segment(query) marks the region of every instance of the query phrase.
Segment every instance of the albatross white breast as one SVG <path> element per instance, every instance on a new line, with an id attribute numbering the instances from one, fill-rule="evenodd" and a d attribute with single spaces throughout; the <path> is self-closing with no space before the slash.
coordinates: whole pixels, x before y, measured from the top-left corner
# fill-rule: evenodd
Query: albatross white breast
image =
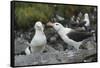
<path id="1" fill-rule="evenodd" d="M 91 36 L 92 34 L 84 32 L 79 32 L 74 30 L 70 28 L 66 28 L 62 25 L 59 23 L 52 23 L 51 22 L 47 23 L 48 26 L 52 26 L 57 32 L 64 42 L 68 44 L 69 45 L 73 46 L 78 50 L 84 39 L 85 39 Z"/>
<path id="2" fill-rule="evenodd" d="M 85 13 L 84 16 L 84 20 L 82 20 L 86 22 L 85 26 L 90 26 L 90 22 L 88 13 Z"/>
<path id="3" fill-rule="evenodd" d="M 43 51 L 47 42 L 46 39 L 46 37 L 43 30 L 44 30 L 43 24 L 39 21 L 37 22 L 36 23 L 34 29 L 35 27 L 35 33 L 34 37 L 33 37 L 31 42 L 29 46 L 30 47 L 27 47 L 25 51 L 26 55 L 28 55 L 32 53 L 39 53 Z"/>

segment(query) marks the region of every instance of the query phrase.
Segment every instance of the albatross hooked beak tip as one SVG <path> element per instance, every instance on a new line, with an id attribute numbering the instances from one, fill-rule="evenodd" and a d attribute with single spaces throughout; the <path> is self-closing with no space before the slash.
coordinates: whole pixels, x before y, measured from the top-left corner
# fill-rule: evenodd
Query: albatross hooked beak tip
<path id="1" fill-rule="evenodd" d="M 47 25 L 48 26 L 53 26 L 53 23 L 52 22 L 48 22 Z"/>

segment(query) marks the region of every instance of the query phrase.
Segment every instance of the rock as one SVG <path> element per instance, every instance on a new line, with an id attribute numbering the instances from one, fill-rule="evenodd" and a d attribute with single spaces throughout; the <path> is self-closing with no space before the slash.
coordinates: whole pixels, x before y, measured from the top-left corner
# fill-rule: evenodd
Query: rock
<path id="1" fill-rule="evenodd" d="M 50 53 L 53 52 L 57 52 L 59 51 L 55 49 L 49 45 L 46 45 L 46 49 L 45 47 L 46 52 Z"/>
<path id="2" fill-rule="evenodd" d="M 51 42 L 56 42 L 56 36 L 55 38 L 54 36 L 50 38 L 50 42 L 53 43 Z"/>
<path id="3" fill-rule="evenodd" d="M 63 45 L 59 43 L 57 43 L 56 50 L 60 51 L 64 51 Z"/>
<path id="4" fill-rule="evenodd" d="M 20 53 L 25 50 L 27 46 L 29 46 L 28 40 L 27 42 L 25 39 L 18 37 L 19 38 L 15 39 L 14 44 L 15 49 L 14 47 L 15 51 L 14 50 L 15 54 Z"/>
<path id="5" fill-rule="evenodd" d="M 80 49 L 85 49 L 89 50 L 96 49 L 97 46 L 95 41 L 94 41 L 93 37 L 91 37 L 89 38 L 84 40 L 83 44 L 80 46 Z"/>
<path id="6" fill-rule="evenodd" d="M 96 50 L 82 50 L 76 51 L 68 50 L 67 52 L 65 51 L 58 51 L 52 52 L 40 53 L 32 54 L 24 56 L 25 55 L 15 56 L 15 66 L 23 66 L 26 65 L 24 66 L 29 65 L 38 65 L 47 64 L 51 64 L 66 63 L 77 63 L 86 61 L 87 62 L 96 61 L 97 60 L 96 55 Z"/>

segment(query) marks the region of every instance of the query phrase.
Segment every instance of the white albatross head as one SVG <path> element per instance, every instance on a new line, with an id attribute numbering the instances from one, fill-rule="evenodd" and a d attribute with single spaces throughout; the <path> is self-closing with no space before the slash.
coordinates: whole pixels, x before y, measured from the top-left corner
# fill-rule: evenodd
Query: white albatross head
<path id="1" fill-rule="evenodd" d="M 49 22 L 48 21 L 47 26 L 51 26 L 57 31 L 58 31 L 62 28 L 64 28 L 62 24 L 55 22 L 57 23 L 53 23 Z"/>
<path id="2" fill-rule="evenodd" d="M 36 25 L 33 27 L 37 30 L 39 30 L 43 31 L 44 29 L 42 22 L 38 21 L 34 24 Z"/>

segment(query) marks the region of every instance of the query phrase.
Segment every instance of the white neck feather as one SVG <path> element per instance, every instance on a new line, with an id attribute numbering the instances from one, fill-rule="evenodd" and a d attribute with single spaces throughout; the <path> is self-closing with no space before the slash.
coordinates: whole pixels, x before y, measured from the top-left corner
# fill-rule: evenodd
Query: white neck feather
<path id="1" fill-rule="evenodd" d="M 41 30 L 36 30 L 35 33 L 37 35 L 43 34 L 45 33 Z"/>

